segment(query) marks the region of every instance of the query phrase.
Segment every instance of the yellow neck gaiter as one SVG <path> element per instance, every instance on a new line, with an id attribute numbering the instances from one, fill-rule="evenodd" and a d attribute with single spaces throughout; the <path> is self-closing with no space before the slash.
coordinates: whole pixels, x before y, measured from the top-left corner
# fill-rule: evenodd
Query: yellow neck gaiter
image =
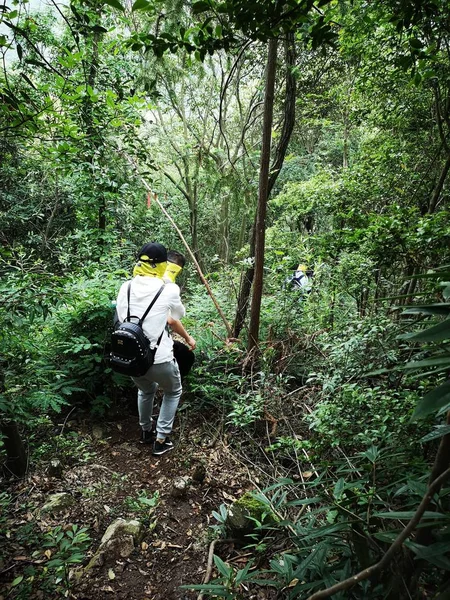
<path id="1" fill-rule="evenodd" d="M 167 262 L 167 266 L 164 275 L 164 277 L 175 283 L 176 278 L 182 270 L 182 267 L 176 264 L 171 262 Z"/>
<path id="2" fill-rule="evenodd" d="M 141 275 L 146 276 L 161 278 L 163 277 L 167 266 L 167 262 L 156 263 L 153 267 L 152 263 L 139 260 L 135 266 L 133 270 L 133 276 Z M 141 258 L 145 260 L 150 260 L 147 256 L 143 255 Z"/>

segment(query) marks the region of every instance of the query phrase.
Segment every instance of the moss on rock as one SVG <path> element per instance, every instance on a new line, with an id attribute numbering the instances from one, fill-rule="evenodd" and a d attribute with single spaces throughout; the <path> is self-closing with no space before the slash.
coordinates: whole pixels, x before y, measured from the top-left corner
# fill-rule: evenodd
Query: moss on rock
<path id="1" fill-rule="evenodd" d="M 273 522 L 277 519 L 274 514 L 268 511 L 267 505 L 253 496 L 252 492 L 247 492 L 233 504 L 228 511 L 228 516 L 226 522 L 226 526 L 232 537 L 240 539 L 253 532 L 256 526 L 255 520 L 262 522 Z"/>

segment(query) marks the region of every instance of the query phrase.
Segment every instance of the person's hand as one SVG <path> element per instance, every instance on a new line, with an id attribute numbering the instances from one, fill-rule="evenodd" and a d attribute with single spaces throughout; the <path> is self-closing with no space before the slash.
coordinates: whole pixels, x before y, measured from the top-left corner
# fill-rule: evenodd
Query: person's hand
<path id="1" fill-rule="evenodd" d="M 186 340 L 187 343 L 191 351 L 195 350 L 196 346 L 196 341 L 192 336 L 188 336 Z"/>

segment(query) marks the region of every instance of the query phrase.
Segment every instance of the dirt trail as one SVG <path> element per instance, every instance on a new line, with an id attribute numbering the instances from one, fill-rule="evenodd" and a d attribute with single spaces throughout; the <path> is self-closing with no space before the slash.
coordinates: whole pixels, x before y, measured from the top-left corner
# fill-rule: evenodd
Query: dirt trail
<path id="1" fill-rule="evenodd" d="M 76 464 L 65 468 L 61 479 L 51 478 L 39 471 L 31 472 L 28 481 L 17 484 L 15 493 L 28 493 L 28 498 L 33 498 L 36 509 L 20 516 L 23 521 L 33 519 L 42 533 L 57 525 L 67 526 L 74 524 L 89 528 L 92 542 L 88 558 L 95 552 L 106 529 L 116 518 L 137 519 L 147 526 L 143 542 L 130 557 L 83 574 L 80 583 L 71 589 L 69 597 L 79 600 L 121 599 L 138 600 L 177 600 L 197 598 L 198 592 L 180 590 L 180 585 L 201 583 L 205 574 L 209 547 L 211 540 L 212 511 L 238 497 L 251 487 L 247 478 L 247 471 L 239 464 L 221 441 L 208 439 L 201 426 L 185 428 L 182 422 L 174 436 L 175 449 L 161 457 L 152 456 L 151 447 L 138 443 L 139 429 L 136 416 L 130 416 L 123 420 L 95 425 L 73 426 L 80 439 L 90 442 L 83 464 Z M 39 509 L 50 495 L 57 492 L 69 492 L 77 501 L 57 517 L 41 516 Z M 180 475 L 189 479 L 186 496 L 180 498 L 172 497 L 173 480 Z M 16 555 L 26 555 L 27 549 L 25 544 L 9 550 L 13 554 L 3 566 L 10 567 Z M 8 571 L 8 581 L 21 574 L 19 563 Z M 160 496 L 153 514 L 149 507 L 156 494 Z"/>

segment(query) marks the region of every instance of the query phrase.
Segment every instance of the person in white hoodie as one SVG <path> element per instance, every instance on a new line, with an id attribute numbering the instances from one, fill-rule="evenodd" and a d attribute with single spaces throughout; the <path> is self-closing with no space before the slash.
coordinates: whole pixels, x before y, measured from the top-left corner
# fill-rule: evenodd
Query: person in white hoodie
<path id="1" fill-rule="evenodd" d="M 180 372 L 173 354 L 173 341 L 166 327 L 169 313 L 173 319 L 181 319 L 186 313 L 180 298 L 180 289 L 176 283 L 164 283 L 163 278 L 167 264 L 167 252 L 164 246 L 154 241 L 144 245 L 138 255 L 138 261 L 134 268 L 130 294 L 130 314 L 140 319 L 161 288 L 161 292 L 143 323 L 143 329 L 153 348 L 157 346 L 154 363 L 143 376 L 132 378 L 138 389 L 138 408 L 140 425 L 142 429 L 141 443 L 153 443 L 153 455 L 161 455 L 173 449 L 173 445 L 170 436 L 182 391 Z M 128 307 L 127 290 L 129 281 L 122 283 L 117 299 L 117 314 L 119 322 L 123 322 L 127 316 Z M 156 441 L 152 429 L 152 416 L 154 396 L 159 386 L 164 393 L 156 426 Z"/>

